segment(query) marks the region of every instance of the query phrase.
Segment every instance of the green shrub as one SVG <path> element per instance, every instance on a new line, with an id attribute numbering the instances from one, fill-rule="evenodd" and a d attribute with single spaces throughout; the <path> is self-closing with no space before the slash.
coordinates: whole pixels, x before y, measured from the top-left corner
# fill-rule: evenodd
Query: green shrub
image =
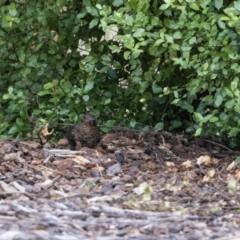
<path id="1" fill-rule="evenodd" d="M 0 133 L 2 137 L 23 136 L 30 131 L 32 119 L 43 118 L 50 122 L 62 121 L 72 123 L 79 121 L 86 111 L 93 111 L 98 117 L 99 123 L 109 126 L 120 124 L 128 127 L 146 129 L 150 126 L 158 130 L 181 130 L 198 135 L 206 135 L 211 134 L 236 138 L 240 130 L 239 123 L 240 104 L 239 95 L 239 63 L 240 3 L 236 1 L 227 1 L 217 0 L 213 1 L 173 0 L 158 1 L 136 0 L 69 1 L 65 0 L 49 1 L 34 1 L 17 0 L 7 5 L 8 0 L 0 9 L 1 28 L 0 33 L 0 64 L 1 68 L 0 83 L 2 96 L 0 100 L 1 114 Z"/>

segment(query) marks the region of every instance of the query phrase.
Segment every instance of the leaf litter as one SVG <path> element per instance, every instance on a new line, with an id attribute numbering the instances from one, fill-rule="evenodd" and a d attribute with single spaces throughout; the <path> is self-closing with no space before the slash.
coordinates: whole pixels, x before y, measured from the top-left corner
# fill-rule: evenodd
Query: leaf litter
<path id="1" fill-rule="evenodd" d="M 239 187 L 240 173 L 239 162 L 234 160 L 240 158 L 239 152 L 230 151 L 213 141 L 207 141 L 183 135 L 176 135 L 164 132 L 151 134 L 130 134 L 121 130 L 117 133 L 105 134 L 101 141 L 95 149 L 80 146 L 76 151 L 69 151 L 66 139 L 61 139 L 57 144 L 46 143 L 43 147 L 38 143 L 30 141 L 0 141 L 0 239 L 6 240 L 17 239 L 95 239 L 99 240 L 126 239 L 214 239 L 218 240 L 233 239 L 240 239 L 240 194 Z"/>

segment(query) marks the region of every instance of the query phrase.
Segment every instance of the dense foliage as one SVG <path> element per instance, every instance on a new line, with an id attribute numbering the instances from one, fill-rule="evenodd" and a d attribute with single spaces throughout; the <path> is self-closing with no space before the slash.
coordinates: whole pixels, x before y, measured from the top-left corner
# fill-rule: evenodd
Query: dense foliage
<path id="1" fill-rule="evenodd" d="M 240 24 L 240 1 L 206 0 L 151 0 L 100 0 L 53 0 L 27 0 L 6 1 L 0 0 L 0 17 L 1 21 L 0 32 L 0 86 L 2 98 L 0 100 L 0 133 L 2 137 L 23 136 L 31 130 L 31 124 L 37 119 L 44 119 L 50 122 L 60 122 L 73 123 L 79 121 L 87 110 L 99 116 L 98 123 L 107 126 L 121 124 L 129 127 L 146 129 L 151 126 L 158 130 L 184 130 L 198 135 L 214 134 L 236 138 L 240 130 L 239 66 Z"/>

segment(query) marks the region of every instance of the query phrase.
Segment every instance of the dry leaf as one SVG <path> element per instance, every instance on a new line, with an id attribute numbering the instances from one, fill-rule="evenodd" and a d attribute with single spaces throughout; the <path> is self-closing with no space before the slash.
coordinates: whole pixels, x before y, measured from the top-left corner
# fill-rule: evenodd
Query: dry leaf
<path id="1" fill-rule="evenodd" d="M 189 160 L 188 160 L 182 163 L 182 165 L 183 167 L 187 168 L 191 168 L 192 166 L 192 162 Z"/>
<path id="2" fill-rule="evenodd" d="M 118 136 L 116 135 L 118 134 L 107 134 L 103 137 L 102 142 L 105 144 L 110 143 L 116 140 Z"/>
<path id="3" fill-rule="evenodd" d="M 204 176 L 202 182 L 210 182 L 211 180 L 212 179 L 208 176 Z"/>
<path id="4" fill-rule="evenodd" d="M 72 159 L 74 162 L 80 165 L 84 165 L 88 163 L 90 163 L 92 162 L 82 156 L 78 155 L 73 158 Z"/>
<path id="5" fill-rule="evenodd" d="M 165 164 L 169 167 L 175 167 L 175 164 L 172 162 L 170 162 L 166 161 Z"/>
<path id="6" fill-rule="evenodd" d="M 211 160 L 214 165 L 215 163 L 215 165 L 219 163 L 219 159 L 215 158 L 212 158 Z"/>
<path id="7" fill-rule="evenodd" d="M 230 164 L 229 165 L 226 169 L 228 171 L 230 171 L 236 169 L 236 168 L 238 164 L 236 161 L 234 161 Z"/>
<path id="8" fill-rule="evenodd" d="M 237 179 L 235 179 L 233 175 L 229 175 L 228 178 L 228 188 L 230 192 L 235 193 L 236 192 L 238 187 L 238 183 Z"/>
<path id="9" fill-rule="evenodd" d="M 217 171 L 213 168 L 209 169 L 208 169 L 207 173 L 208 177 L 213 178 L 216 172 Z"/>
<path id="10" fill-rule="evenodd" d="M 141 195 L 147 193 L 145 192 L 150 192 L 151 195 L 153 191 L 151 186 L 146 182 L 142 182 L 139 186 L 133 189 L 133 190 L 137 195 Z"/>
<path id="11" fill-rule="evenodd" d="M 234 175 L 237 180 L 240 180 L 240 169 L 238 169 L 236 170 Z"/>
<path id="12" fill-rule="evenodd" d="M 26 160 L 21 157 L 22 153 L 23 152 L 18 151 L 20 152 L 13 153 L 15 152 L 7 154 L 3 157 L 3 160 L 8 161 L 17 161 L 21 163 L 26 162 L 24 161 Z"/>
<path id="13" fill-rule="evenodd" d="M 47 141 L 45 137 L 52 134 L 54 130 L 53 130 L 50 132 L 48 132 L 48 129 L 49 123 L 46 123 L 40 130 L 38 134 L 38 135 L 40 139 L 42 144 L 46 143 Z"/>
<path id="14" fill-rule="evenodd" d="M 51 185 L 52 187 L 53 181 L 50 179 L 48 179 L 46 180 L 40 184 L 41 187 L 45 189 L 50 187 Z"/>
<path id="15" fill-rule="evenodd" d="M 201 157 L 197 158 L 197 164 L 200 165 L 202 164 L 207 165 L 211 164 L 211 157 L 207 155 L 203 156 L 199 156 Z"/>

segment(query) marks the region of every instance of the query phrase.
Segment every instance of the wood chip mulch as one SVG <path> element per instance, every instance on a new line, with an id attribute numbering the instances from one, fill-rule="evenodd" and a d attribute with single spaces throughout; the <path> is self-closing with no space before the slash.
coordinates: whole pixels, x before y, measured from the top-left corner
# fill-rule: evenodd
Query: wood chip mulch
<path id="1" fill-rule="evenodd" d="M 77 240 L 81 239 L 112 240 L 124 239 L 137 240 L 159 239 L 174 240 L 197 240 L 201 239 L 228 240 L 240 239 L 240 169 L 238 161 L 240 154 L 230 150 L 215 141 L 208 139 L 197 139 L 183 135 L 174 135 L 166 132 L 153 134 L 135 134 L 127 132 L 118 132 L 104 135 L 98 146 L 94 149 L 78 146 L 76 151 L 69 151 L 66 139 L 61 139 L 57 144 L 47 143 L 43 146 L 36 142 L 30 141 L 0 141 L 0 240 L 23 240 L 30 239 Z"/>

